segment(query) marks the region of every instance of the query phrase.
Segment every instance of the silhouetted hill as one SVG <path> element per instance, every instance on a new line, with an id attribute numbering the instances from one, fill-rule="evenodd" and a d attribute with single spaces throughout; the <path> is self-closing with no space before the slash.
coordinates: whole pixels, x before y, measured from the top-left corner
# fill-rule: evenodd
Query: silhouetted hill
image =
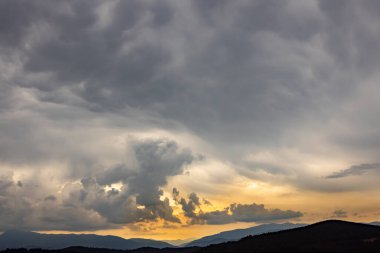
<path id="1" fill-rule="evenodd" d="M 291 253 L 362 253 L 380 253 L 380 227 L 372 225 L 333 220 L 330 220 L 303 227 L 276 232 L 247 237 L 235 242 L 229 242 L 205 247 L 169 248 L 158 249 L 156 248 L 141 248 L 133 250 L 125 251 L 106 249 L 95 249 L 76 247 L 67 248 L 62 250 L 55 250 L 51 251 L 43 250 L 8 250 L 4 253 L 241 253 L 276 253 L 280 252 Z"/>
<path id="2" fill-rule="evenodd" d="M 146 239 L 126 239 L 115 236 L 102 236 L 91 234 L 42 234 L 38 233 L 12 230 L 11 231 L 7 231 L 0 236 L 0 250 L 11 248 L 28 248 L 61 249 L 73 246 L 79 246 L 97 248 L 129 249 L 134 249 L 144 247 L 153 247 L 158 248 L 171 247 L 173 246 L 165 242 Z"/>
<path id="3" fill-rule="evenodd" d="M 244 252 L 248 253 L 253 252 L 257 253 L 288 252 L 299 253 L 304 252 L 313 253 L 321 252 L 328 253 L 343 252 L 347 253 L 354 252 L 380 252 L 380 227 L 371 225 L 356 223 L 334 220 L 330 220 L 299 228 L 266 234 L 255 236 L 249 236 L 237 242 L 224 243 L 203 248 L 197 252 L 202 253 L 214 252 L 223 253 Z"/>
<path id="4" fill-rule="evenodd" d="M 238 229 L 234 230 L 226 231 L 216 234 L 204 237 L 190 242 L 184 245 L 188 247 L 197 246 L 204 247 L 212 244 L 216 244 L 231 241 L 236 241 L 241 239 L 250 235 L 257 235 L 265 233 L 274 232 L 289 229 L 305 226 L 307 225 L 305 224 L 282 223 L 284 224 L 264 224 L 244 229 Z"/>

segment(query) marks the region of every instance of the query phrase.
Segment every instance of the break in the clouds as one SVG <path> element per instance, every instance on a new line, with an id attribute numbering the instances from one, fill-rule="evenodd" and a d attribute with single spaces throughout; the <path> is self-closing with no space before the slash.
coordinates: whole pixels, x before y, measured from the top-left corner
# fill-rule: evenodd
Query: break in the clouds
<path id="1" fill-rule="evenodd" d="M 4 0 L 0 2 L 0 138 L 1 202 L 2 228 L 22 226 L 29 229 L 91 230 L 119 227 L 128 223 L 158 220 L 179 223 L 183 217 L 200 217 L 199 211 L 206 205 L 202 198 L 214 204 L 202 214 L 209 223 L 222 223 L 239 221 L 299 217 L 301 204 L 290 208 L 281 200 L 279 209 L 267 209 L 260 205 L 277 206 L 271 201 L 282 196 L 298 196 L 307 193 L 369 191 L 379 190 L 377 175 L 366 174 L 377 166 L 380 146 L 379 76 L 380 58 L 380 4 L 375 1 L 284 0 L 226 1 L 203 0 L 55 1 Z M 260 197 L 261 192 L 238 192 L 243 180 L 255 182 L 270 198 Z M 173 187 L 195 194 L 188 198 L 170 198 Z M 294 194 L 275 192 L 281 187 Z M 347 175 L 360 175 L 358 181 Z"/>

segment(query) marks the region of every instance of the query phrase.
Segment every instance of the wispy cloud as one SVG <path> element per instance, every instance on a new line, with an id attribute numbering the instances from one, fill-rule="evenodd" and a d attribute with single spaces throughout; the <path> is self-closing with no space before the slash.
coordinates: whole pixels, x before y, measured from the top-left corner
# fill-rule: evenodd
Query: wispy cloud
<path id="1" fill-rule="evenodd" d="M 371 171 L 378 170 L 380 169 L 380 164 L 378 163 L 375 163 L 371 164 L 365 164 L 353 165 L 347 169 L 332 173 L 326 177 L 332 179 L 337 178 L 341 178 L 354 175 L 361 175 Z"/>

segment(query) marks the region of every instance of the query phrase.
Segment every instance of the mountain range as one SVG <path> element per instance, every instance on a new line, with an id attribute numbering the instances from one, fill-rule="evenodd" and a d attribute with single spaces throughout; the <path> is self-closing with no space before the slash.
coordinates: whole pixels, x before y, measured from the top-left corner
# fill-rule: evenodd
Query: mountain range
<path id="1" fill-rule="evenodd" d="M 147 239 L 138 239 L 140 238 L 126 239 L 115 236 L 103 236 L 91 234 L 43 234 L 32 232 L 19 231 L 15 230 L 11 230 L 3 233 L 0 237 L 0 251 L 9 248 L 24 248 L 29 249 L 33 248 L 56 249 L 61 249 L 73 246 L 79 246 L 97 248 L 108 248 L 125 250 L 130 249 L 134 249 L 144 247 L 151 247 L 158 248 L 173 247 L 171 244 L 164 242 Z"/>
<path id="2" fill-rule="evenodd" d="M 223 253 L 245 252 L 266 253 L 282 252 L 301 253 L 330 253 L 345 252 L 343 253 L 364 252 L 368 253 L 375 252 L 380 252 L 380 226 L 335 220 L 330 220 L 317 223 L 303 227 L 255 236 L 249 236 L 244 238 L 237 242 L 224 243 L 201 248 L 195 252 L 200 253 L 210 253 L 214 252 Z"/>
<path id="3" fill-rule="evenodd" d="M 334 220 L 316 223 L 311 225 L 287 223 L 281 224 L 266 224 L 244 229 L 231 230 L 192 241 L 183 247 L 175 247 L 169 243 L 145 239 L 125 239 L 115 236 L 103 236 L 88 234 L 59 234 L 43 234 L 11 230 L 0 235 L 0 251 L 9 248 L 14 249 L 5 251 L 14 253 L 23 252 L 38 253 L 42 252 L 49 253 L 125 253 L 129 252 L 138 253 L 211 253 L 216 252 L 220 253 L 249 252 L 261 253 L 282 252 L 306 252 L 310 253 L 319 252 L 343 252 L 347 253 L 354 252 L 380 252 L 380 222 L 374 222 L 366 224 Z M 14 248 L 24 248 L 22 251 Z"/>
<path id="4" fill-rule="evenodd" d="M 274 232 L 289 229 L 305 226 L 308 224 L 299 224 L 289 223 L 277 224 L 274 223 L 270 224 L 264 224 L 244 229 L 238 229 L 234 230 L 226 231 L 216 234 L 204 237 L 190 242 L 182 246 L 190 247 L 195 246 L 204 247 L 212 244 L 216 244 L 231 241 L 235 241 L 239 240 L 244 237 L 251 235 L 257 235 L 265 233 Z"/>

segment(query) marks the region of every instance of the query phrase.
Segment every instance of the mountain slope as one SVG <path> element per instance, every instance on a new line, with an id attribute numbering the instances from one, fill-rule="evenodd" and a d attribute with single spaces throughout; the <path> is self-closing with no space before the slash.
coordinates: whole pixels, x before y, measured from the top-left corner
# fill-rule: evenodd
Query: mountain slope
<path id="1" fill-rule="evenodd" d="M 238 229 L 234 230 L 226 231 L 216 234 L 204 237 L 190 242 L 184 245 L 187 247 L 197 246 L 202 247 L 207 246 L 212 244 L 216 244 L 231 241 L 236 241 L 247 236 L 252 235 L 257 235 L 265 233 L 274 232 L 289 229 L 305 226 L 307 225 L 305 224 L 282 223 L 284 224 L 265 224 L 252 227 L 244 229 Z"/>
<path id="2" fill-rule="evenodd" d="M 7 231 L 0 236 L 0 250 L 8 248 L 33 248 L 56 249 L 60 249 L 74 246 L 78 246 L 100 248 L 127 249 L 134 249 L 144 247 L 152 247 L 156 248 L 173 247 L 169 243 L 146 239 L 126 239 L 115 236 L 102 236 L 91 234 L 42 234 L 31 232 L 17 231 L 13 230 L 11 231 Z"/>
<path id="3" fill-rule="evenodd" d="M 213 252 L 224 253 L 244 252 L 248 253 L 252 252 L 259 253 L 263 252 L 267 253 L 278 252 L 306 252 L 310 253 L 319 252 L 329 253 L 342 252 L 348 253 L 355 252 L 380 252 L 380 227 L 371 225 L 334 220 L 321 222 L 307 226 L 273 233 L 247 237 L 237 242 L 224 243 L 203 248 L 196 252 L 205 253 L 209 253 Z"/>

